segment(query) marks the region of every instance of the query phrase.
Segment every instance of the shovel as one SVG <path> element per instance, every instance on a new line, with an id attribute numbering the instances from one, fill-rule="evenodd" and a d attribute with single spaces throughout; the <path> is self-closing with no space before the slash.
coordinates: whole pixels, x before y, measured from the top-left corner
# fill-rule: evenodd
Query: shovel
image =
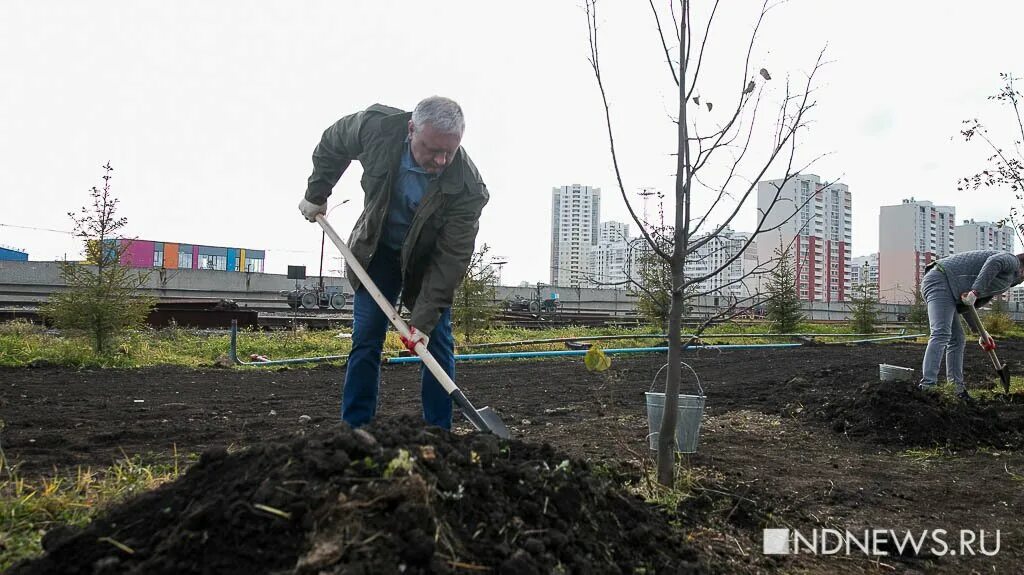
<path id="1" fill-rule="evenodd" d="M 452 399 L 461 409 L 466 418 L 480 431 L 488 431 L 503 439 L 508 439 L 511 434 L 496 412 L 489 407 L 476 409 L 434 358 L 421 341 L 415 347 L 415 352 L 421 359 L 424 364 L 442 385 Z M 402 337 L 411 338 L 411 330 L 391 304 L 383 295 L 353 255 L 347 245 L 343 242 L 323 215 L 317 215 L 316 220 L 340 251 L 347 263 Z"/>
<path id="2" fill-rule="evenodd" d="M 1009 394 L 1010 382 L 1010 376 L 1007 365 L 1002 363 L 998 358 L 995 351 L 994 344 L 990 349 L 983 346 L 1000 378 L 1001 383 L 1005 393 Z M 967 310 L 964 315 L 968 324 L 976 334 L 983 337 L 987 340 L 991 339 L 980 318 L 974 305 L 969 305 Z"/>

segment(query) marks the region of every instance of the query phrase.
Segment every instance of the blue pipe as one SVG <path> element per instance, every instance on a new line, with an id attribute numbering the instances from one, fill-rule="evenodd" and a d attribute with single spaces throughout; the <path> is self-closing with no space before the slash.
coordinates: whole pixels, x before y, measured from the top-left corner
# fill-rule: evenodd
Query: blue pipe
<path id="1" fill-rule="evenodd" d="M 455 355 L 456 361 L 547 357 L 576 356 L 585 355 L 588 350 L 562 350 L 558 351 L 542 351 L 476 354 L 465 354 Z M 801 343 L 786 343 L 784 344 L 735 344 L 690 346 L 684 349 L 705 350 L 719 350 L 799 347 L 805 345 Z M 606 354 L 655 353 L 667 352 L 669 347 L 658 347 L 625 348 L 601 350 Z M 838 345 L 906 339 L 915 339 L 927 334 L 912 334 L 908 335 L 891 336 L 843 342 L 828 345 Z M 385 362 L 389 364 L 420 362 L 420 358 L 416 356 L 386 358 Z"/>
<path id="2" fill-rule="evenodd" d="M 560 350 L 558 351 L 543 351 L 473 354 L 459 354 L 454 356 L 456 361 L 466 361 L 500 359 L 574 356 L 586 355 L 587 350 Z M 784 348 L 799 347 L 803 345 L 798 343 L 787 343 L 785 344 L 742 344 L 691 346 L 685 349 L 703 350 L 717 350 L 767 348 Z M 651 347 L 608 349 L 601 350 L 606 354 L 654 353 L 667 352 L 669 348 L 665 347 Z M 389 364 L 406 363 L 414 363 L 422 361 L 417 356 L 387 358 L 385 362 Z"/>
<path id="3" fill-rule="evenodd" d="M 915 339 L 919 337 L 925 337 L 929 334 L 922 333 L 918 334 L 914 334 L 895 336 L 873 338 L 840 342 L 826 343 L 821 345 L 834 345 L 841 344 L 845 345 L 862 343 L 883 341 L 901 339 Z"/>

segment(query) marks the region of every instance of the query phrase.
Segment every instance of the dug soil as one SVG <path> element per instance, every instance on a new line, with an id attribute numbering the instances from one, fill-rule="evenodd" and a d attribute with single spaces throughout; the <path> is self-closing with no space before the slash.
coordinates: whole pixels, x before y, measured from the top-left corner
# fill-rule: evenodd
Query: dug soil
<path id="1" fill-rule="evenodd" d="M 183 479 L 117 508 L 83 530 L 56 532 L 44 540 L 47 557 L 12 570 L 12 574 L 91 573 L 225 573 L 287 572 L 302 573 L 447 573 L 492 567 L 509 574 L 549 573 L 561 568 L 578 573 L 701 572 L 694 549 L 678 542 L 679 534 L 666 515 L 616 487 L 609 477 L 595 475 L 587 463 L 558 460 L 550 446 L 500 441 L 492 435 L 455 436 L 440 429 L 424 429 L 414 418 L 395 418 L 355 431 L 340 425 L 283 443 L 260 444 L 231 457 L 222 449 L 207 451 Z"/>
<path id="2" fill-rule="evenodd" d="M 987 396 L 972 406 L 915 390 L 911 384 L 877 382 L 880 362 L 918 368 L 923 347 L 902 344 L 688 352 L 685 357 L 707 394 L 699 453 L 687 457 L 683 475 L 689 495 L 661 510 L 640 503 L 623 485 L 636 489 L 651 466 L 643 395 L 664 361 L 662 356 L 614 358 L 610 371 L 588 373 L 579 359 L 458 365 L 458 381 L 475 404 L 496 407 L 519 442 L 501 443 L 468 433 L 468 425 L 458 420 L 454 435 L 419 426 L 418 368 L 402 365 L 384 368 L 379 426 L 368 430 L 372 441 L 336 424 L 344 368 L 208 370 L 165 368 L 130 370 L 2 369 L 0 375 L 4 451 L 28 477 L 87 466 L 102 467 L 126 454 L 165 459 L 207 452 L 182 480 L 113 510 L 83 532 L 57 531 L 46 539 L 49 555 L 23 572 L 138 572 L 232 572 L 231 564 L 249 572 L 389 572 L 389 568 L 438 572 L 636 572 L 637 566 L 652 571 L 867 573 L 882 572 L 1019 572 L 1024 562 L 1024 454 L 1024 403 L 1020 396 Z M 957 556 L 766 556 L 761 553 L 762 527 L 920 530 L 1000 530 L 999 553 L 983 557 L 975 547 Z M 991 370 L 980 351 L 968 348 L 967 381 L 976 391 L 992 386 Z M 1024 374 L 1024 345 L 1012 342 L 999 348 L 1014 374 Z"/>

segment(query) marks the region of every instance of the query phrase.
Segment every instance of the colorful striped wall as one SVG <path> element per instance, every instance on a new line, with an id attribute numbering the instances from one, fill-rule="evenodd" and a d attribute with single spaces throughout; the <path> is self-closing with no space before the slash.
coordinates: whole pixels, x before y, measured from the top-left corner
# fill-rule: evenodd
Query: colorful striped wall
<path id="1" fill-rule="evenodd" d="M 167 269 L 177 269 L 179 260 L 179 245 L 174 243 L 164 243 L 164 256 L 163 267 Z"/>
<path id="2" fill-rule="evenodd" d="M 192 269 L 206 269 L 226 271 L 253 271 L 260 272 L 264 270 L 265 251 L 239 248 L 233 248 L 141 240 L 123 240 L 118 240 L 124 249 L 121 260 L 123 264 L 137 268 Z"/>
<path id="3" fill-rule="evenodd" d="M 124 250 L 121 256 L 122 263 L 131 267 L 141 268 L 142 267 L 153 267 L 154 242 L 142 240 L 130 240 Z M 108 256 L 104 255 L 102 259 L 106 260 Z M 122 240 L 123 247 L 125 240 Z"/>

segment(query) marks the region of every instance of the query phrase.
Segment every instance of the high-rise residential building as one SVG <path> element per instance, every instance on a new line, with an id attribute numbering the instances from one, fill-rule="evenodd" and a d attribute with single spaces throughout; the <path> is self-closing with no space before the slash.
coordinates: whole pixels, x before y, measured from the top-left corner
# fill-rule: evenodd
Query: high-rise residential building
<path id="1" fill-rule="evenodd" d="M 720 268 L 723 270 L 697 285 L 699 292 L 719 296 L 745 297 L 751 295 L 748 282 L 744 281 L 746 274 L 752 270 L 752 266 L 756 266 L 757 259 L 738 255 L 750 238 L 750 233 L 734 231 L 727 227 L 688 255 L 684 270 L 687 277 L 691 277 L 707 275 Z M 700 242 L 707 238 L 707 235 L 694 237 L 693 242 Z M 756 252 L 756 245 L 752 244 L 748 253 Z"/>
<path id="2" fill-rule="evenodd" d="M 971 219 L 963 221 L 962 225 L 955 226 L 955 243 L 954 248 L 956 253 L 977 250 L 1000 250 L 1014 253 L 1015 241 L 1013 226 L 1002 226 L 988 222 L 977 222 Z"/>
<path id="3" fill-rule="evenodd" d="M 588 278 L 582 285 L 586 287 L 614 287 L 625 288 L 624 284 L 628 278 L 628 262 L 630 254 L 630 243 L 627 239 L 619 242 L 600 243 L 591 248 L 589 255 L 590 272 Z"/>
<path id="4" fill-rule="evenodd" d="M 955 208 L 951 206 L 936 206 L 930 201 L 919 201 L 911 198 L 903 200 L 900 205 L 881 206 L 879 220 L 879 300 L 886 303 L 905 303 L 914 301 L 914 294 L 925 272 L 924 268 L 932 261 L 953 254 L 955 245 Z"/>
<path id="5" fill-rule="evenodd" d="M 877 295 L 878 277 L 878 253 L 876 252 L 865 256 L 853 257 L 851 267 L 851 286 L 858 286 L 860 285 L 869 286 L 872 294 Z"/>
<path id="6" fill-rule="evenodd" d="M 628 240 L 630 237 L 629 224 L 615 221 L 600 222 L 599 229 L 598 244 L 602 244 Z"/>
<path id="7" fill-rule="evenodd" d="M 811 174 L 798 174 L 787 181 L 779 180 L 758 182 L 758 227 L 765 231 L 757 239 L 759 261 L 766 265 L 780 247 L 789 249 L 789 257 L 794 261 L 799 299 L 805 301 L 834 302 L 847 301 L 850 295 L 850 273 L 852 242 L 852 203 L 848 186 L 836 183 L 828 185 L 822 183 L 818 176 Z"/>
<path id="8" fill-rule="evenodd" d="M 589 259 L 589 276 L 585 285 L 598 287 L 614 285 L 622 288 L 628 277 L 628 259 L 630 255 L 630 248 L 629 225 L 621 222 L 608 221 L 600 223 L 598 243 L 590 248 Z"/>
<path id="9" fill-rule="evenodd" d="M 550 284 L 567 287 L 585 285 L 589 282 L 590 273 L 589 264 L 591 248 L 596 245 L 599 238 L 600 189 L 577 184 L 552 188 L 552 209 L 550 275 Z"/>
<path id="10" fill-rule="evenodd" d="M 1014 304 L 1013 311 L 1016 311 L 1020 309 L 1020 304 L 1024 304 L 1024 286 L 1019 285 L 1012 288 L 1006 292 L 1008 304 Z"/>

